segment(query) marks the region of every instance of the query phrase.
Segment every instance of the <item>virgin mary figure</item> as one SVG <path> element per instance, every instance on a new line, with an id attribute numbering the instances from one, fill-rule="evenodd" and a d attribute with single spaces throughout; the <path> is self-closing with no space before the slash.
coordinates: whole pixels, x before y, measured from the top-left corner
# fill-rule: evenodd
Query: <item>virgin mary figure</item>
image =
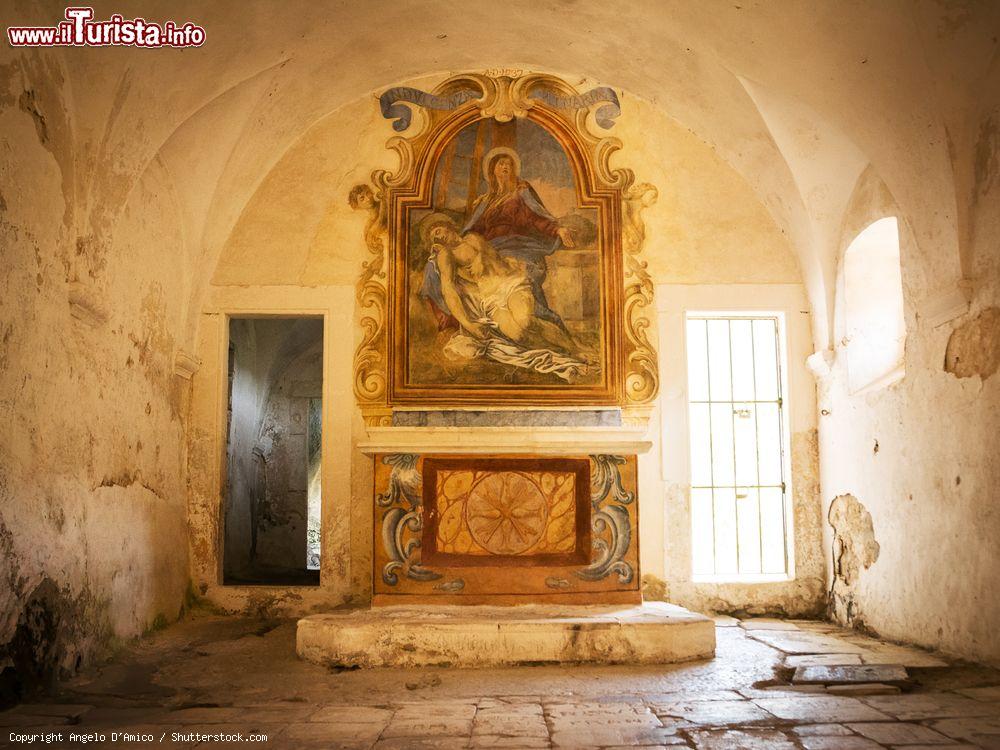
<path id="1" fill-rule="evenodd" d="M 480 196 L 472 203 L 469 218 L 462 230 L 463 235 L 471 233 L 480 235 L 490 243 L 501 257 L 522 261 L 535 301 L 535 317 L 554 323 L 569 335 L 563 320 L 548 304 L 543 287 L 546 276 L 546 257 L 562 247 L 575 248 L 575 240 L 570 230 L 560 224 L 549 212 L 530 183 L 520 178 L 521 166 L 519 155 L 513 149 L 506 147 L 495 147 L 488 152 L 483 161 L 483 173 L 488 185 L 488 191 Z"/>

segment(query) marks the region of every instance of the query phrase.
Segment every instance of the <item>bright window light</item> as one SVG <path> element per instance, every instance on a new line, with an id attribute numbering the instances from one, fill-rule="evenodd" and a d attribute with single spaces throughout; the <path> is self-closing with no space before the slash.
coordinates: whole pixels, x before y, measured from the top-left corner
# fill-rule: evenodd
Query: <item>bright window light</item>
<path id="1" fill-rule="evenodd" d="M 785 468 L 785 443 L 781 328 L 778 317 L 761 315 L 737 317 L 689 314 L 686 324 L 689 383 L 689 405 L 693 573 L 695 577 L 734 580 L 766 580 L 788 576 L 788 534 Z"/>
<path id="2" fill-rule="evenodd" d="M 898 226 L 895 216 L 873 222 L 852 241 L 844 256 L 845 334 L 842 344 L 846 350 L 849 387 L 852 393 L 883 387 L 901 379 L 904 373 L 904 355 L 906 334 L 903 303 Z"/>

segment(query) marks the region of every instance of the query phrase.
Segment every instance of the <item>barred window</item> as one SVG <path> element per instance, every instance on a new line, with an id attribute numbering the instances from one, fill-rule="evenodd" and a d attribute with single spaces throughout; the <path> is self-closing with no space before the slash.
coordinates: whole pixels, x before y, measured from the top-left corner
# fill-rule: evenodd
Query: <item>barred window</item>
<path id="1" fill-rule="evenodd" d="M 782 319 L 777 315 L 740 315 L 688 314 L 686 323 L 689 384 L 689 405 L 693 574 L 700 577 L 740 580 L 786 576 L 789 572 L 788 557 L 789 522 L 785 461 L 786 441 L 784 421 Z"/>

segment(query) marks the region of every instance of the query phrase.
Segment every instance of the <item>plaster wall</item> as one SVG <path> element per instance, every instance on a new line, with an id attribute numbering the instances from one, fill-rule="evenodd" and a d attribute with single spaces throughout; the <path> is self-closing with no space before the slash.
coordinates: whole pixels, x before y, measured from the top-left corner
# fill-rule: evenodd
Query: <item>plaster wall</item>
<path id="1" fill-rule="evenodd" d="M 169 180 L 155 163 L 112 208 L 84 195 L 77 176 L 97 170 L 93 159 L 73 159 L 74 132 L 58 66 L 36 62 L 1 66 L 0 89 L 0 417 L 4 425 L 0 445 L 0 702 L 37 682 L 74 671 L 113 644 L 177 617 L 183 606 L 188 577 L 188 561 L 183 539 L 186 502 L 186 462 L 183 422 L 189 383 L 174 373 L 175 342 L 180 336 L 184 275 L 176 249 L 183 246 Z"/>
<path id="2" fill-rule="evenodd" d="M 996 179 L 998 138 L 995 127 L 982 128 L 980 180 L 973 195 L 973 245 L 970 251 L 970 302 L 934 318 L 918 304 L 936 280 L 923 273 L 917 246 L 931 240 L 918 236 L 886 187 L 870 174 L 862 177 L 844 220 L 841 252 L 866 225 L 883 216 L 899 216 L 906 326 L 905 377 L 893 385 L 850 394 L 843 334 L 843 278 L 838 299 L 838 343 L 831 369 L 819 364 L 820 447 L 826 554 L 830 557 L 831 614 L 841 622 L 873 630 L 886 637 L 936 647 L 965 658 L 1000 664 L 1000 635 L 995 627 L 1000 611 L 994 585 L 1000 570 L 1000 519 L 995 500 L 1000 474 L 996 437 L 1000 432 L 1000 380 L 990 362 L 1000 360 L 1000 333 L 994 311 L 1000 301 L 1000 233 L 997 221 L 1000 197 Z M 962 348 L 963 369 L 957 374 L 946 371 L 948 344 L 972 330 L 971 344 Z M 851 522 L 835 499 L 849 494 L 861 506 Z M 857 540 L 846 548 L 834 535 L 835 524 L 843 538 Z"/>

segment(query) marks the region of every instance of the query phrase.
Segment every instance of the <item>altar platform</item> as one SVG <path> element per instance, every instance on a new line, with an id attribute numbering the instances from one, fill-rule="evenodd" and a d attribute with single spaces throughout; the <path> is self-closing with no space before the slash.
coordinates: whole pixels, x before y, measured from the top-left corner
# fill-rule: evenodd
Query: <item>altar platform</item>
<path id="1" fill-rule="evenodd" d="M 679 662 L 714 657 L 716 628 L 710 618 L 664 602 L 646 602 L 640 605 L 569 606 L 565 605 L 476 606 L 464 605 L 391 606 L 308 616 L 298 621 L 296 647 L 299 657 L 330 667 L 411 667 L 426 666 L 485 667 L 554 664 L 653 664 Z"/>

